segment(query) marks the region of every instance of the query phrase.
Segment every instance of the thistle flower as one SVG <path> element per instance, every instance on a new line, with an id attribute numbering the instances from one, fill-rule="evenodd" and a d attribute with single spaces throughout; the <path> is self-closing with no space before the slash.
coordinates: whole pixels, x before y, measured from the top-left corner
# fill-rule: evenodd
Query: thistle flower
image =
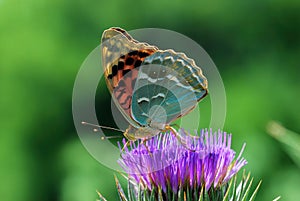
<path id="1" fill-rule="evenodd" d="M 242 167 L 246 165 L 247 161 L 241 156 L 245 146 L 244 144 L 238 156 L 235 160 L 236 153 L 231 148 L 231 134 L 219 131 L 214 133 L 210 130 L 202 130 L 198 137 L 192 137 L 186 134 L 183 138 L 184 143 L 180 142 L 172 133 L 163 133 L 152 138 L 143 143 L 131 143 L 129 148 L 125 147 L 123 151 L 121 149 L 121 157 L 118 162 L 128 175 L 128 199 L 124 193 L 117 179 L 116 179 L 120 200 L 232 200 L 244 198 L 248 195 L 252 180 L 248 183 L 250 175 L 244 176 L 239 185 L 236 184 L 236 178 L 232 179 Z M 123 139 L 123 144 L 119 144 L 120 149 L 127 143 Z M 257 187 L 250 200 L 252 200 L 257 191 Z M 186 132 L 180 130 L 180 135 Z"/>

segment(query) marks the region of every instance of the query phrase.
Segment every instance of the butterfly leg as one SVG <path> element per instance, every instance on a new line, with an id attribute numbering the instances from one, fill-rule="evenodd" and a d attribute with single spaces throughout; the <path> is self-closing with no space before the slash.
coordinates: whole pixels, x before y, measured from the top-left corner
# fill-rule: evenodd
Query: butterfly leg
<path id="1" fill-rule="evenodd" d="M 180 135 L 173 127 L 167 125 L 165 128 L 164 132 L 169 131 L 171 132 L 171 135 L 172 133 L 181 144 L 185 145 L 187 143 L 184 143 L 184 139 Z"/>
<path id="2" fill-rule="evenodd" d="M 185 137 L 183 137 L 172 127 L 167 125 L 164 131 L 164 132 L 167 131 L 171 131 L 171 132 L 182 145 L 187 149 L 192 152 L 196 151 L 194 150 L 192 150 L 192 149 L 188 147 L 186 139 L 183 138 Z M 183 130 L 183 131 L 185 134 L 185 136 L 192 137 L 188 134 Z"/>
<path id="3" fill-rule="evenodd" d="M 180 127 L 178 124 L 174 123 L 173 125 L 172 123 L 170 127 L 172 127 L 172 126 L 177 128 L 178 130 Z"/>

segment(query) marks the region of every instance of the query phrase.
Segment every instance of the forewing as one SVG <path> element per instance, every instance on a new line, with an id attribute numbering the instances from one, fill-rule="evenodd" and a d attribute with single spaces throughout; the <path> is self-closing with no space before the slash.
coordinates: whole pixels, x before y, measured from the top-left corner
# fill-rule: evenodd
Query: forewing
<path id="1" fill-rule="evenodd" d="M 111 28 L 104 31 L 101 41 L 102 63 L 104 70 L 105 79 L 109 90 L 112 94 L 113 99 L 117 106 L 126 118 L 130 120 L 129 117 L 131 116 L 130 111 L 134 83 L 136 79 L 137 75 L 137 70 L 133 70 L 137 67 L 140 66 L 144 59 L 148 56 L 154 53 L 158 49 L 154 46 L 151 46 L 146 43 L 141 43 L 135 40 L 124 30 L 120 28 Z"/>

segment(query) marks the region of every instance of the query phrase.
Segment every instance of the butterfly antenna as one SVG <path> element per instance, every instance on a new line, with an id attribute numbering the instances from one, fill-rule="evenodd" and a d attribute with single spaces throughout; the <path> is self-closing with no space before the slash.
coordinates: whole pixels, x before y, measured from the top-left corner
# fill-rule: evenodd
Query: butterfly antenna
<path id="1" fill-rule="evenodd" d="M 101 140 L 113 139 L 117 138 L 121 138 L 124 137 L 119 135 L 117 136 L 103 136 L 102 135 Z"/>
<path id="2" fill-rule="evenodd" d="M 126 131 L 124 131 L 120 129 L 110 127 L 106 126 L 102 126 L 86 122 L 81 122 L 82 125 L 87 125 L 95 127 L 97 127 L 93 129 L 94 132 L 98 132 L 99 131 L 98 127 L 99 128 L 110 130 L 114 130 L 115 131 L 124 133 Z M 120 135 L 118 136 L 101 136 L 101 140 L 111 139 L 116 138 L 120 138 L 124 137 Z"/>

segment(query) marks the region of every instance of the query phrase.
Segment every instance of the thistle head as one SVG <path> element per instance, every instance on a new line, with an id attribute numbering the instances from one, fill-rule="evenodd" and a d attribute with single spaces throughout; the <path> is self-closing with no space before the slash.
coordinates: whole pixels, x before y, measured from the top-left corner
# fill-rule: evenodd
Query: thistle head
<path id="1" fill-rule="evenodd" d="M 200 191 L 204 192 L 217 191 L 224 192 L 228 186 L 228 182 L 247 162 L 241 155 L 244 149 L 244 145 L 240 153 L 236 158 L 236 152 L 231 149 L 231 135 L 221 131 L 215 132 L 211 130 L 202 130 L 195 138 L 188 135 L 184 136 L 185 144 L 179 143 L 177 138 L 171 132 L 160 134 L 150 139 L 143 143 L 132 143 L 121 152 L 121 157 L 118 162 L 128 175 L 129 182 L 136 189 L 140 189 L 151 194 L 151 192 L 156 192 L 156 197 L 160 195 L 165 198 L 170 194 L 178 196 L 183 192 L 191 192 L 200 196 Z M 185 132 L 179 131 L 181 134 Z M 126 144 L 124 139 L 123 144 Z"/>

